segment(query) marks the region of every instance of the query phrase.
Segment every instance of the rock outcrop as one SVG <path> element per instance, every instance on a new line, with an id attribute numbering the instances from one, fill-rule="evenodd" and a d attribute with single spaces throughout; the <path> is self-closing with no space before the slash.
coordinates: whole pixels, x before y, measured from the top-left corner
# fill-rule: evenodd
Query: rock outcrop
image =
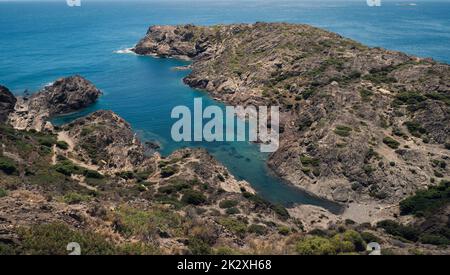
<path id="1" fill-rule="evenodd" d="M 269 163 L 276 173 L 297 186 L 308 190 L 320 196 L 344 203 L 377 201 L 381 205 L 389 205 L 435 182 L 434 177 L 448 177 L 450 138 L 450 65 L 379 48 L 370 48 L 336 34 L 309 26 L 278 23 L 257 23 L 253 24 L 221 25 L 208 27 L 188 25 L 176 26 L 153 26 L 133 50 L 139 54 L 193 59 L 191 72 L 183 81 L 190 86 L 206 90 L 216 99 L 233 105 L 279 105 L 281 109 L 281 138 L 279 150 L 271 155 Z"/>
<path id="2" fill-rule="evenodd" d="M 57 80 L 52 84 L 33 94 L 29 97 L 19 97 L 15 107 L 15 112 L 10 115 L 9 123 L 18 129 L 32 129 L 40 131 L 44 129 L 47 120 L 52 117 L 77 111 L 94 103 L 101 94 L 101 91 L 96 88 L 91 82 L 79 76 L 70 76 L 72 77 L 62 78 Z"/>
<path id="3" fill-rule="evenodd" d="M 6 121 L 9 115 L 14 109 L 15 104 L 17 100 L 16 99 L 14 95 L 9 91 L 9 89 L 1 85 L 0 86 L 0 123 L 2 123 Z"/>
<path id="4" fill-rule="evenodd" d="M 62 127 L 62 136 L 70 137 L 72 143 L 73 143 L 77 158 L 81 161 L 99 166 L 100 170 L 108 171 L 112 173 L 120 171 L 132 171 L 141 167 L 145 161 L 145 149 L 132 130 L 130 125 L 123 119 L 111 111 L 99 110 L 85 117 L 80 118 L 69 124 Z"/>

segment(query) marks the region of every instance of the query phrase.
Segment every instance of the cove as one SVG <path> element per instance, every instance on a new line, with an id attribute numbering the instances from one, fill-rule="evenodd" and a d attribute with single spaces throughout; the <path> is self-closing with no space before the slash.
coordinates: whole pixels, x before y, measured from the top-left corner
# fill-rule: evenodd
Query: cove
<path id="1" fill-rule="evenodd" d="M 55 120 L 61 124 L 99 109 L 112 110 L 128 121 L 142 139 L 158 141 L 162 146 L 161 154 L 166 155 L 181 147 L 204 147 L 237 177 L 249 181 L 262 196 L 274 202 L 280 202 L 286 205 L 297 203 L 313 204 L 336 210 L 336 204 L 318 199 L 287 184 L 272 174 L 266 165 L 267 154 L 260 154 L 258 145 L 243 142 L 235 143 L 176 143 L 171 140 L 170 129 L 173 122 L 169 116 L 174 105 L 186 105 L 192 108 L 194 97 L 202 97 L 205 105 L 222 105 L 211 100 L 205 93 L 191 89 L 183 84 L 181 80 L 188 72 L 172 70 L 173 67 L 186 65 L 186 62 L 170 59 L 160 59 L 113 53 L 131 47 L 143 36 L 150 25 L 179 24 L 191 23 L 199 25 L 228 24 L 240 22 L 249 23 L 259 21 L 305 23 L 331 30 L 371 46 L 378 46 L 422 56 L 430 56 L 441 61 L 450 62 L 448 47 L 450 43 L 449 3 L 424 1 L 417 8 L 406 8 L 387 2 L 379 8 L 369 8 L 365 1 L 264 1 L 240 1 L 239 6 L 233 1 L 123 1 L 122 2 L 84 1 L 81 8 L 69 8 L 64 1 L 46 2 L 0 2 L 0 83 L 19 95 L 26 89 L 33 91 L 60 77 L 78 74 L 88 79 L 104 92 L 98 103 L 79 113 Z"/>
<path id="2" fill-rule="evenodd" d="M 187 75 L 190 71 L 179 71 L 174 68 L 190 64 L 185 61 L 144 56 L 138 56 L 131 54 L 117 54 L 113 57 L 129 64 L 136 62 L 142 66 L 140 71 L 133 71 L 134 77 L 138 76 L 143 79 L 133 81 L 129 79 L 122 83 L 123 87 L 130 87 L 127 96 L 120 99 L 112 95 L 106 90 L 98 103 L 80 112 L 55 118 L 52 123 L 59 125 L 66 123 L 99 109 L 110 109 L 116 112 L 130 122 L 134 130 L 143 141 L 155 141 L 161 145 L 160 153 L 165 157 L 177 149 L 186 147 L 197 148 L 204 148 L 220 162 L 227 167 L 232 174 L 238 179 L 248 181 L 261 196 L 273 203 L 279 203 L 289 207 L 297 204 L 309 204 L 323 207 L 334 213 L 341 212 L 342 206 L 333 202 L 319 198 L 289 184 L 273 174 L 266 164 L 268 153 L 261 153 L 259 145 L 246 141 L 225 142 L 187 141 L 174 142 L 171 135 L 172 124 L 178 120 L 171 118 L 172 107 L 183 105 L 194 111 L 194 99 L 202 98 L 203 108 L 210 106 L 217 106 L 225 112 L 226 106 L 210 98 L 206 92 L 193 89 L 187 86 L 182 82 L 182 78 Z M 137 83 L 141 84 L 137 87 L 133 87 Z M 153 76 L 157 71 L 157 77 Z"/>

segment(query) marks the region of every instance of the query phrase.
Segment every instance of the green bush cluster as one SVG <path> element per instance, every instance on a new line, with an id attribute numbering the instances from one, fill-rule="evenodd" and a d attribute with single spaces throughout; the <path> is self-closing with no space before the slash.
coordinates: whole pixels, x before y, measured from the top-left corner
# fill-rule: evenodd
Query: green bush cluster
<path id="1" fill-rule="evenodd" d="M 0 156 L 0 170 L 4 172 L 6 174 L 11 175 L 17 172 L 18 170 L 18 169 L 15 162 L 11 159 L 3 156 Z"/>
<path id="2" fill-rule="evenodd" d="M 226 228 L 230 231 L 239 236 L 242 237 L 247 233 L 247 225 L 244 221 L 234 218 L 229 217 L 225 217 L 220 219 L 219 219 L 218 223 L 225 227 Z"/>
<path id="3" fill-rule="evenodd" d="M 253 234 L 260 235 L 266 235 L 268 231 L 267 227 L 262 225 L 254 224 L 253 224 L 248 227 L 248 232 Z"/>
<path id="4" fill-rule="evenodd" d="M 198 205 L 203 204 L 207 202 L 207 199 L 205 195 L 198 191 L 194 190 L 186 190 L 183 195 L 181 201 L 187 204 Z"/>
<path id="5" fill-rule="evenodd" d="M 245 191 L 244 193 L 243 191 L 243 196 L 251 201 L 255 204 L 255 207 L 266 208 L 272 209 L 281 219 L 286 219 L 290 218 L 290 214 L 289 213 L 283 205 L 279 204 L 274 204 L 259 196 Z"/>
<path id="6" fill-rule="evenodd" d="M 304 154 L 300 156 L 300 162 L 301 162 L 303 166 L 313 166 L 315 167 L 319 165 L 320 163 L 320 159 L 316 158 L 313 158 Z"/>
<path id="7" fill-rule="evenodd" d="M 305 255 L 333 255 L 350 253 L 354 253 L 364 251 L 366 247 L 366 243 L 359 233 L 353 230 L 349 230 L 335 235 L 330 237 L 328 236 L 308 236 L 299 241 L 296 245 L 296 250 L 298 254 Z"/>
<path id="8" fill-rule="evenodd" d="M 407 128 L 410 133 L 414 136 L 416 137 L 420 137 L 427 132 L 420 124 L 420 123 L 412 121 L 408 121 L 403 124 L 407 127 Z"/>
<path id="9" fill-rule="evenodd" d="M 8 195 L 8 191 L 2 188 L 0 188 L 0 198 L 5 197 Z"/>
<path id="10" fill-rule="evenodd" d="M 220 202 L 219 205 L 220 208 L 225 209 L 234 207 L 238 205 L 238 201 L 234 200 L 224 200 Z"/>
<path id="11" fill-rule="evenodd" d="M 178 172 L 178 168 L 175 166 L 166 166 L 162 168 L 161 169 L 161 177 L 166 178 L 167 178 L 177 173 Z"/>
<path id="12" fill-rule="evenodd" d="M 386 137 L 384 138 L 383 139 L 383 143 L 387 145 L 388 146 L 393 149 L 397 149 L 400 145 L 400 143 L 396 140 L 391 137 Z"/>
<path id="13" fill-rule="evenodd" d="M 337 135 L 344 137 L 346 137 L 350 136 L 352 129 L 353 128 L 343 125 L 337 125 L 334 131 Z"/>
<path id="14" fill-rule="evenodd" d="M 155 208 L 147 210 L 142 210 L 132 207 L 124 206 L 117 209 L 114 222 L 116 230 L 121 234 L 127 237 L 135 236 L 146 240 L 161 231 L 166 232 L 172 235 L 177 235 L 182 225 L 182 217 L 171 209 Z"/>
<path id="15" fill-rule="evenodd" d="M 64 159 L 60 161 L 60 162 L 53 166 L 54 170 L 66 176 L 77 175 L 83 175 L 88 178 L 95 179 L 100 179 L 104 178 L 104 176 L 98 172 L 93 170 L 87 169 L 79 166 L 75 164 L 71 161 L 67 159 Z"/>
<path id="16" fill-rule="evenodd" d="M 61 149 L 63 150 L 67 150 L 69 148 L 69 144 L 67 142 L 63 141 L 57 141 L 56 146 Z"/>
<path id="17" fill-rule="evenodd" d="M 145 255 L 160 254 L 159 250 L 152 246 L 145 244 L 135 244 L 117 245 L 110 241 L 102 235 L 88 231 L 75 230 L 64 224 L 60 223 L 45 224 L 35 225 L 28 228 L 20 228 L 18 232 L 20 241 L 20 245 L 11 245 L 7 251 L 11 254 L 36 255 L 66 255 L 71 252 L 66 250 L 67 245 L 72 242 L 77 242 L 80 246 L 82 255 Z"/>
<path id="18" fill-rule="evenodd" d="M 377 223 L 377 227 L 380 228 L 384 229 L 387 233 L 401 238 L 407 240 L 415 242 L 419 239 L 420 232 L 416 228 L 400 224 L 395 221 L 389 220 L 385 220 Z"/>
<path id="19" fill-rule="evenodd" d="M 81 194 L 74 192 L 70 192 L 63 196 L 63 198 L 64 202 L 68 204 L 78 204 L 82 202 L 89 201 L 92 197 L 88 195 Z"/>
<path id="20" fill-rule="evenodd" d="M 417 191 L 415 195 L 411 196 L 400 202 L 400 210 L 402 215 L 412 214 L 419 215 L 429 215 L 435 210 L 449 203 L 450 203 L 450 181 L 442 180 L 438 186 L 430 186 L 427 190 L 423 190 Z"/>

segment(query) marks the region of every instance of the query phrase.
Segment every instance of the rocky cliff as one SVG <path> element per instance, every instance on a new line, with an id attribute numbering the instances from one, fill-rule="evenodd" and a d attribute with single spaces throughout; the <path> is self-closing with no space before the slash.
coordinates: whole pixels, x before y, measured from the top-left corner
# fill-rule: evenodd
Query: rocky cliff
<path id="1" fill-rule="evenodd" d="M 8 88 L 5 87 L 0 85 L 0 123 L 2 123 L 6 121 L 9 115 L 14 109 L 15 104 L 17 100 L 16 99 L 14 95 L 10 92 Z"/>
<path id="2" fill-rule="evenodd" d="M 309 26 L 278 23 L 258 23 L 254 24 L 221 25 L 208 27 L 188 25 L 174 26 L 153 26 L 133 50 L 139 54 L 192 59 L 192 71 L 183 81 L 190 86 L 206 90 L 216 99 L 233 105 L 279 105 L 281 109 L 281 148 L 270 156 L 269 164 L 275 172 L 295 185 L 308 190 L 318 195 L 357 207 L 374 202 L 386 209 L 417 190 L 436 183 L 442 178 L 448 177 L 450 138 L 450 65 L 379 48 L 371 48 L 336 34 Z"/>
<path id="3" fill-rule="evenodd" d="M 40 131 L 44 128 L 47 120 L 52 117 L 73 112 L 86 107 L 94 103 L 101 94 L 101 91 L 96 88 L 91 82 L 79 76 L 70 76 L 72 77 L 62 78 L 55 81 L 55 82 L 30 96 L 19 97 L 15 107 L 15 112 L 11 113 L 9 121 L 14 127 L 20 129 L 34 129 Z"/>

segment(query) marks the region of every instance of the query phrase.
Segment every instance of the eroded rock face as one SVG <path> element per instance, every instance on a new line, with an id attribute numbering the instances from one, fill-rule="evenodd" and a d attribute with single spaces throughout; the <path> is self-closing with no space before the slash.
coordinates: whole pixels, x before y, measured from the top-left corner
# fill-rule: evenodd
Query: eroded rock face
<path id="1" fill-rule="evenodd" d="M 278 23 L 258 23 L 254 24 L 221 25 L 209 27 L 187 25 L 183 26 L 153 26 L 134 49 L 136 53 L 169 57 L 192 58 L 192 71 L 183 81 L 190 86 L 206 90 L 216 99 L 234 105 L 280 105 L 281 132 L 279 150 L 271 155 L 269 163 L 276 173 L 296 185 L 323 197 L 342 202 L 380 201 L 386 203 L 394 203 L 426 186 L 435 175 L 447 177 L 450 156 L 444 145 L 450 143 L 450 66 L 433 61 L 379 48 L 370 48 L 336 34 L 309 26 Z M 437 161 L 447 163 L 440 168 L 433 165 Z"/>
<path id="2" fill-rule="evenodd" d="M 70 76 L 72 77 L 62 78 L 57 80 L 51 85 L 44 88 L 40 91 L 28 97 L 19 97 L 15 107 L 15 112 L 10 117 L 9 121 L 15 128 L 22 129 L 34 129 L 40 131 L 45 128 L 46 120 L 54 116 L 70 113 L 86 107 L 94 103 L 101 94 L 101 91 L 96 88 L 91 82 L 79 76 Z"/>
<path id="3" fill-rule="evenodd" d="M 14 109 L 15 104 L 17 100 L 16 99 L 14 95 L 9 91 L 9 89 L 1 85 L 0 86 L 0 123 L 2 123 L 6 121 L 9 115 Z"/>

